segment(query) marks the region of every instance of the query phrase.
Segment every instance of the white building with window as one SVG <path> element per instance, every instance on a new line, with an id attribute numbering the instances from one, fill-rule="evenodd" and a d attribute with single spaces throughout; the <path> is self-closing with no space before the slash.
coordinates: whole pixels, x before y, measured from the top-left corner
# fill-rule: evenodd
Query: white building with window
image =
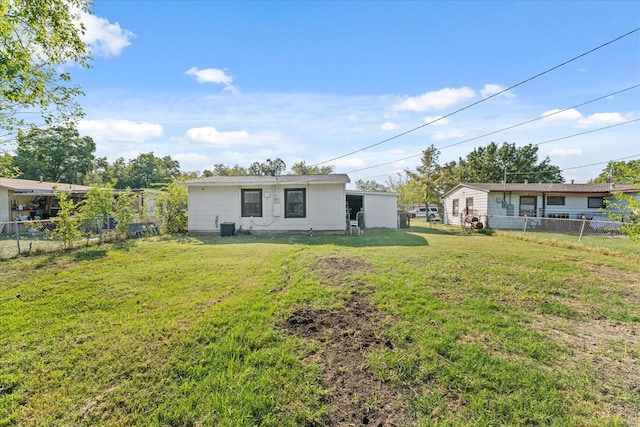
<path id="1" fill-rule="evenodd" d="M 532 217 L 578 219 L 584 217 L 589 219 L 606 208 L 607 200 L 613 197 L 616 192 L 630 193 L 638 197 L 638 188 L 630 185 L 616 184 L 577 184 L 481 183 L 460 183 L 442 197 L 444 212 L 444 224 L 460 225 L 466 215 L 475 215 L 489 222 L 489 226 L 495 228 L 503 228 L 519 226 L 511 217 Z"/>
<path id="2" fill-rule="evenodd" d="M 223 225 L 233 224 L 233 230 L 255 233 L 266 232 L 287 232 L 291 231 L 304 232 L 344 232 L 347 223 L 345 202 L 347 198 L 346 185 L 351 181 L 345 173 L 324 175 L 237 176 L 221 176 L 205 177 L 180 184 L 188 187 L 188 229 L 191 234 L 209 234 L 220 233 L 224 231 Z"/>

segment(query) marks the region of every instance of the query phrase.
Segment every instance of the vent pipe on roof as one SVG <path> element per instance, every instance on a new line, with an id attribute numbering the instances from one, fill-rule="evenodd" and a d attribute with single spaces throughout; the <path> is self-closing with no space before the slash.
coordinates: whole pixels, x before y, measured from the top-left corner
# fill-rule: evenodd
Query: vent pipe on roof
<path id="1" fill-rule="evenodd" d="M 41 184 L 43 181 L 43 175 L 40 175 L 39 178 Z"/>
<path id="2" fill-rule="evenodd" d="M 574 179 L 572 179 L 571 182 L 572 186 L 574 183 Z"/>

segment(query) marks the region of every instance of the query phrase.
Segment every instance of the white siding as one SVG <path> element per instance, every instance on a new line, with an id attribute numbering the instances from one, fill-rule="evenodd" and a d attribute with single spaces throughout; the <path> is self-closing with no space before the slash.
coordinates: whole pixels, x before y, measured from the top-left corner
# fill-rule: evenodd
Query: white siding
<path id="1" fill-rule="evenodd" d="M 471 212 L 479 215 L 486 215 L 488 207 L 487 200 L 487 193 L 483 191 L 472 189 L 465 187 L 460 188 L 443 199 L 444 219 L 444 224 L 461 225 L 461 215 L 465 214 L 467 198 L 473 198 L 473 211 Z M 455 216 L 453 212 L 453 200 L 458 199 L 458 211 Z"/>
<path id="2" fill-rule="evenodd" d="M 224 222 L 234 222 L 236 230 L 263 231 L 306 231 L 311 229 L 319 231 L 336 231 L 345 229 L 345 202 L 346 198 L 345 185 L 341 183 L 337 184 L 247 186 L 243 187 L 237 186 L 190 186 L 188 203 L 189 209 L 189 231 L 197 233 L 211 233 L 220 231 L 220 225 Z M 297 189 L 306 188 L 306 218 L 285 218 L 285 189 Z M 241 217 L 241 191 L 243 189 L 262 189 L 262 217 Z M 216 226 L 216 216 L 218 221 Z"/>
<path id="3" fill-rule="evenodd" d="M 365 226 L 368 228 L 397 228 L 397 195 L 393 194 L 370 194 L 368 193 L 363 196 L 363 200 L 365 215 Z"/>
<path id="4" fill-rule="evenodd" d="M 0 188 L 0 221 L 7 221 L 11 220 L 11 209 L 8 189 L 4 188 Z"/>

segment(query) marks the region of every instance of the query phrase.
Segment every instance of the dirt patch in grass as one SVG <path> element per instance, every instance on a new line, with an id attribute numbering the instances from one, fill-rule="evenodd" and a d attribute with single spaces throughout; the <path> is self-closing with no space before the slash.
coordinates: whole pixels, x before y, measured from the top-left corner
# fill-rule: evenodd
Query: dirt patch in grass
<path id="1" fill-rule="evenodd" d="M 565 370 L 569 368 L 577 373 L 586 368 L 598 383 L 596 391 L 604 401 L 611 405 L 611 411 L 624 419 L 631 425 L 640 425 L 640 359 L 640 325 L 607 319 L 576 320 L 550 315 L 537 315 L 531 323 L 534 329 L 548 336 L 560 345 L 568 350 L 568 356 L 558 361 L 555 368 Z M 636 402 L 628 403 L 628 399 L 632 399 Z"/>
<path id="2" fill-rule="evenodd" d="M 295 310 L 282 326 L 287 333 L 318 343 L 318 350 L 307 356 L 304 362 L 317 364 L 323 368 L 322 382 L 328 390 L 325 402 L 328 408 L 324 424 L 331 426 L 410 426 L 412 419 L 406 408 L 408 400 L 406 390 L 402 390 L 376 378 L 367 358 L 375 350 L 384 347 L 393 348 L 394 344 L 383 335 L 384 315 L 367 301 L 372 289 L 366 282 L 349 278 L 354 273 L 370 273 L 374 271 L 373 267 L 363 259 L 331 256 L 314 260 L 311 271 L 324 286 L 350 291 L 343 307 L 334 310 L 316 309 L 312 307 L 301 307 Z"/>
<path id="3" fill-rule="evenodd" d="M 318 364 L 324 367 L 323 382 L 329 391 L 326 397 L 327 403 L 326 425 L 337 426 L 405 426 L 410 424 L 411 419 L 406 409 L 407 397 L 403 391 L 375 378 L 373 371 L 366 360 L 369 353 L 382 345 L 393 349 L 393 343 L 382 336 L 379 329 L 383 319 L 380 313 L 366 301 L 366 297 L 360 294 L 347 301 L 342 309 L 329 311 L 320 309 L 302 308 L 295 310 L 282 326 L 288 333 L 321 343 L 320 350 L 308 356 L 305 362 Z"/>
<path id="4" fill-rule="evenodd" d="M 362 272 L 369 273 L 373 272 L 373 267 L 365 261 L 357 258 L 329 257 L 325 258 L 320 258 L 316 260 L 311 270 L 324 284 L 336 286 L 345 284 L 345 276 L 350 273 L 357 272 Z"/>

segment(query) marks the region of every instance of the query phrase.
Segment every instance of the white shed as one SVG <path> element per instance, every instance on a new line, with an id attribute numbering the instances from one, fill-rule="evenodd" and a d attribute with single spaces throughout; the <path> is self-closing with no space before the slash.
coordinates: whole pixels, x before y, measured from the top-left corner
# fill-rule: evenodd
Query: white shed
<path id="1" fill-rule="evenodd" d="M 351 219 L 356 219 L 356 214 L 362 210 L 364 213 L 364 228 L 398 228 L 397 209 L 397 199 L 400 193 L 390 192 L 373 192 L 346 190 L 347 206 L 350 211 Z"/>

